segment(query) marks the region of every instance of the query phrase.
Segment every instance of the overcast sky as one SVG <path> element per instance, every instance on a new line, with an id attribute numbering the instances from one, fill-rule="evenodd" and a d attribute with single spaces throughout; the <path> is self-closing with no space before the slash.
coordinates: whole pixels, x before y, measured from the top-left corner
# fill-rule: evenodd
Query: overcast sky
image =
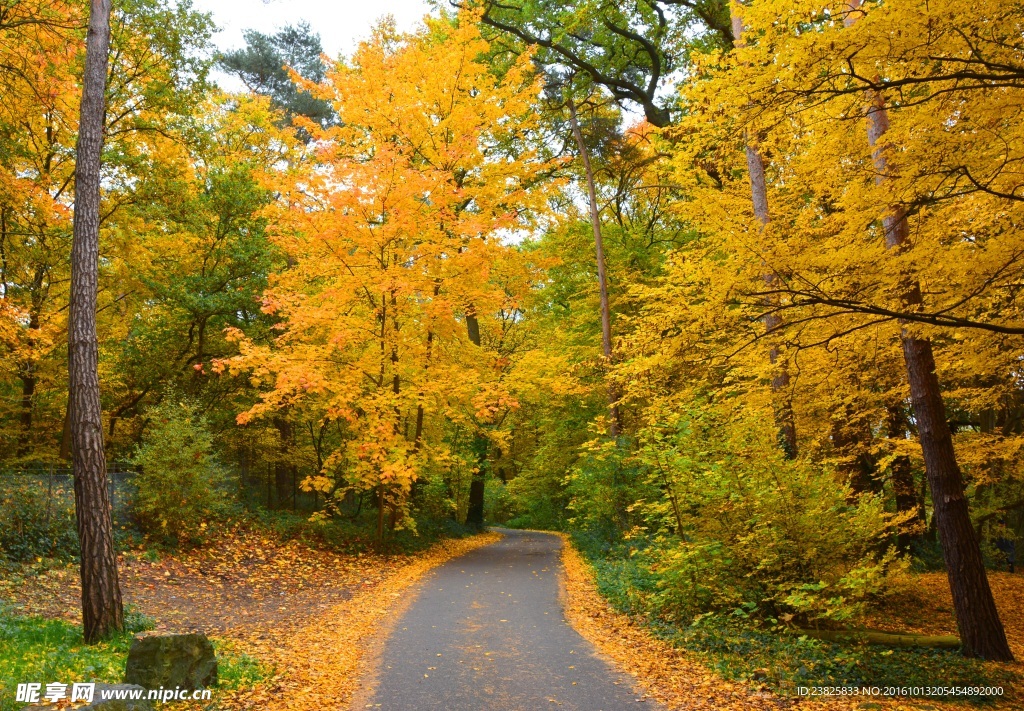
<path id="1" fill-rule="evenodd" d="M 350 54 L 359 40 L 366 37 L 371 27 L 384 15 L 393 15 L 400 30 L 411 30 L 430 9 L 427 0 L 193 0 L 194 8 L 211 13 L 220 30 L 213 38 L 217 47 L 222 50 L 238 48 L 244 45 L 242 33 L 244 29 L 254 29 L 268 34 L 284 26 L 305 21 L 320 35 L 325 52 L 332 57 L 341 53 Z M 215 77 L 224 85 L 223 74 Z"/>

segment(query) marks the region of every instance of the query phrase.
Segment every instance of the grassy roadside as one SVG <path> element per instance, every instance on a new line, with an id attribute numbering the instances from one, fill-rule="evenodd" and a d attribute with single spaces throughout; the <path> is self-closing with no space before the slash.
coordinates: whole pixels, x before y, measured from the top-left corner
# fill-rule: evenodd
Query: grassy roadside
<path id="1" fill-rule="evenodd" d="M 24 705 L 15 701 L 17 684 L 26 682 L 49 683 L 97 682 L 120 683 L 123 679 L 126 659 L 134 634 L 152 627 L 152 620 L 134 612 L 126 614 L 126 631 L 97 645 L 84 645 L 81 627 L 65 621 L 33 616 L 21 616 L 6 608 L 0 608 L 0 711 L 15 711 Z M 252 657 L 239 651 L 234 643 L 227 640 L 213 638 L 219 664 L 219 690 L 228 691 L 260 683 L 270 675 L 271 670 Z"/>
<path id="2" fill-rule="evenodd" d="M 74 623 L 78 602 L 77 578 L 72 564 L 42 561 L 10 567 L 20 573 L 0 581 L 0 711 L 21 708 L 14 700 L 17 683 L 120 682 L 133 633 L 156 626 L 157 630 L 206 629 L 218 651 L 220 685 L 202 709 L 327 708 L 352 697 L 373 661 L 372 648 L 413 585 L 436 565 L 501 537 L 492 532 L 459 538 L 443 538 L 412 554 L 344 554 L 329 546 L 312 547 L 295 539 L 241 532 L 220 538 L 215 546 L 183 552 L 125 557 L 121 560 L 122 591 L 148 615 L 128 614 L 129 630 L 100 645 L 84 646 L 80 626 Z M 182 708 L 201 708 L 185 703 Z"/>
<path id="3" fill-rule="evenodd" d="M 898 649 L 869 645 L 836 645 L 776 630 L 757 629 L 733 620 L 708 618 L 687 628 L 652 619 L 642 608 L 644 578 L 622 561 L 588 557 L 570 544 L 563 555 L 567 577 L 567 605 L 570 619 L 583 635 L 641 680 L 647 691 L 669 708 L 717 708 L 758 709 L 813 702 L 798 696 L 798 687 L 833 686 L 1002 686 L 1004 697 L 943 698 L 934 696 L 894 699 L 878 697 L 827 701 L 828 708 L 1020 708 L 1021 665 L 989 663 L 962 658 L 957 651 Z"/>

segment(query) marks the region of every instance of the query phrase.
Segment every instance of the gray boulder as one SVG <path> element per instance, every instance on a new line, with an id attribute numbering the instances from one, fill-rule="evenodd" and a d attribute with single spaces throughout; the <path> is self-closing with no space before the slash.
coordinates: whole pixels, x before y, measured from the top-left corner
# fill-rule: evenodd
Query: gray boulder
<path id="1" fill-rule="evenodd" d="M 116 685 L 96 683 L 93 702 L 86 706 L 76 706 L 74 711 L 153 711 L 153 705 L 146 697 L 148 692 L 141 686 L 126 684 L 116 684 Z M 22 711 L 52 711 L 57 707 L 48 704 L 25 706 Z M 138 692 L 142 699 L 119 699 L 115 698 L 104 700 L 104 695 L 115 696 L 121 695 L 130 696 L 133 692 Z"/>
<path id="2" fill-rule="evenodd" d="M 217 662 L 212 644 L 203 633 L 177 634 L 146 633 L 136 637 L 129 651 L 126 667 L 125 683 L 137 684 L 147 689 L 172 689 L 179 687 L 192 690 L 214 686 L 217 682 Z"/>

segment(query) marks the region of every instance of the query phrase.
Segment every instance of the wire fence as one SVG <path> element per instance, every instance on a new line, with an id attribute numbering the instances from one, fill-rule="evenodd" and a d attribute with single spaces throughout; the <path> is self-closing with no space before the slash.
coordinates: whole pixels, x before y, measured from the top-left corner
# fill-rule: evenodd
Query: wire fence
<path id="1" fill-rule="evenodd" d="M 44 494 L 47 505 L 55 508 L 74 507 L 74 483 L 72 468 L 43 465 L 31 466 L 7 469 L 0 469 L 0 482 L 5 496 L 10 497 L 17 496 L 18 492 L 30 492 L 37 495 Z M 108 493 L 111 503 L 113 520 L 116 524 L 127 523 L 130 517 L 131 503 L 136 491 L 134 480 L 136 472 L 127 465 L 114 464 L 107 469 Z"/>

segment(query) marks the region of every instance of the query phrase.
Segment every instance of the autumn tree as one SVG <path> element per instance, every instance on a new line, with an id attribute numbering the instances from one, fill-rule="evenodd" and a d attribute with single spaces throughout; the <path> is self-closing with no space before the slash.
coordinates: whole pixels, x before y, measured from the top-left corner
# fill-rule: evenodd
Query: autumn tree
<path id="1" fill-rule="evenodd" d="M 273 214 L 275 239 L 293 265 L 275 278 L 264 298 L 264 310 L 280 319 L 280 334 L 269 348 L 242 340 L 243 354 L 228 365 L 246 371 L 264 390 L 261 403 L 239 417 L 242 422 L 271 415 L 283 405 L 311 408 L 321 420 L 336 422 L 346 435 L 307 485 L 342 494 L 347 490 L 372 491 L 378 508 L 378 535 L 382 534 L 387 513 L 396 525 L 408 516 L 411 485 L 429 471 L 446 471 L 466 456 L 445 443 L 452 428 L 477 433 L 503 406 L 514 405 L 501 382 L 502 360 L 491 348 L 492 321 L 502 313 L 513 313 L 533 277 L 528 269 L 504 269 L 504 279 L 494 280 L 494 264 L 517 264 L 501 234 L 528 226 L 529 214 L 544 205 L 530 178 L 546 166 L 527 141 L 536 116 L 537 83 L 526 57 L 499 79 L 475 59 L 488 49 L 474 23 L 462 18 L 433 21 L 416 35 L 402 36 L 384 24 L 350 61 L 331 66 L 319 93 L 338 111 L 339 125 L 325 128 L 304 124 L 317 140 L 309 163 L 272 178 L 283 200 Z"/>
<path id="2" fill-rule="evenodd" d="M 942 545 L 958 624 L 965 655 L 1005 661 L 1013 660 L 988 582 L 980 549 L 971 524 L 962 476 L 954 449 L 930 339 L 903 328 L 900 337 L 910 388 L 910 392 L 934 505 L 934 514 Z M 872 162 L 877 173 L 876 183 L 884 183 L 893 169 L 893 147 L 887 143 L 889 117 L 884 92 L 870 89 L 867 95 L 867 138 L 872 151 Z M 882 218 L 882 232 L 887 250 L 900 251 L 910 246 L 910 228 L 906 208 L 895 204 Z M 922 286 L 911 277 L 896 285 L 903 308 L 915 309 L 923 306 Z M 860 0 L 851 0 L 844 23 L 847 28 L 852 27 L 862 13 Z"/>
<path id="3" fill-rule="evenodd" d="M 1017 305 L 1004 287 L 1021 266 L 1012 233 L 975 216 L 1013 209 L 1011 201 L 974 187 L 946 192 L 950 171 L 934 168 L 972 133 L 975 111 L 999 111 L 1004 97 L 944 73 L 940 65 L 930 94 L 918 80 L 915 97 L 904 96 L 889 107 L 881 82 L 860 77 L 884 76 L 897 92 L 901 76 L 918 77 L 920 63 L 906 61 L 911 49 L 892 38 L 919 36 L 903 23 L 925 22 L 949 43 L 932 43 L 926 51 L 956 66 L 972 51 L 957 32 L 941 30 L 952 15 L 880 7 L 853 25 L 849 6 L 842 4 L 780 24 L 777 4 L 752 2 L 741 9 L 756 42 L 743 43 L 729 55 L 712 53 L 695 58 L 695 78 L 682 94 L 688 113 L 677 130 L 680 179 L 690 185 L 696 199 L 683 209 L 708 234 L 704 245 L 678 257 L 676 277 L 703 290 L 682 297 L 705 315 L 691 318 L 721 336 L 718 344 L 695 332 L 734 379 L 741 354 L 764 337 L 751 328 L 758 318 L 785 317 L 780 335 L 787 349 L 800 353 L 803 373 L 820 372 L 832 395 L 810 382 L 802 387 L 840 408 L 832 417 L 828 445 L 851 481 L 858 469 L 899 482 L 901 505 L 906 507 L 905 463 L 887 473 L 874 471 L 877 459 L 894 465 L 909 452 L 899 440 L 910 430 L 901 411 L 908 396 L 929 482 L 935 524 L 951 528 L 942 536 L 966 654 L 998 658 L 1008 655 L 988 590 L 950 432 L 942 383 L 942 350 L 955 363 L 962 344 L 993 356 L 1008 343 L 988 333 L 1014 333 Z M 773 219 L 769 224 L 737 209 L 741 188 L 729 172 L 746 162 L 733 136 L 758 136 Z M 896 348 L 907 370 L 886 351 L 868 359 L 856 357 L 880 337 Z M 797 412 L 819 422 L 824 414 L 811 397 L 795 394 Z M 983 153 L 986 141 L 974 141 L 961 157 Z M 960 409 L 968 392 L 946 384 Z M 869 135 L 848 118 L 867 114 Z M 889 442 L 873 441 L 878 431 L 894 432 Z M 981 438 L 963 438 L 968 451 L 981 444 Z M 991 200 L 1002 202 L 994 212 L 979 203 Z M 721 114 L 721 105 L 736 107 L 732 117 Z M 863 362 L 877 375 L 864 380 Z M 954 107 L 959 95 L 971 110 Z M 968 383 L 974 374 L 949 375 Z M 829 176 L 826 166 L 844 166 Z M 777 215 L 787 227 L 775 228 Z"/>
<path id="4" fill-rule="evenodd" d="M 293 71 L 305 80 L 315 83 L 323 80 L 326 70 L 322 57 L 323 50 L 319 36 L 304 22 L 294 26 L 287 26 L 271 36 L 250 29 L 244 32 L 246 47 L 225 52 L 218 60 L 221 66 L 241 79 L 250 91 L 270 97 L 276 106 L 282 110 L 289 121 L 298 115 L 325 126 L 333 120 L 332 108 L 326 100 L 316 97 L 309 90 L 301 88 L 288 72 Z"/>
<path id="5" fill-rule="evenodd" d="M 82 5 L 52 4 L 35 17 L 32 3 L 18 3 L 3 45 L 3 67 L 0 72 L 7 98 L 0 110 L 4 151 L 0 152 L 0 174 L 5 190 L 0 211 L 0 273 L 6 310 L 17 318 L 0 343 L 4 355 L 0 385 L 4 392 L 1 436 L 5 443 L 5 460 L 30 463 L 56 460 L 64 434 L 67 406 L 66 342 L 74 167 L 84 22 Z M 165 146 L 195 134 L 191 118 L 202 104 L 197 99 L 207 90 L 203 52 L 210 30 L 210 20 L 185 6 L 172 8 L 156 0 L 139 0 L 113 8 L 111 31 L 111 66 L 106 105 L 100 247 L 105 256 L 99 274 L 97 327 L 100 345 L 100 371 L 104 411 L 131 408 L 111 384 L 105 352 L 118 342 L 131 318 L 126 317 L 134 290 L 127 288 L 140 239 L 128 238 L 134 227 L 130 213 L 152 181 L 146 179 L 167 172 L 154 168 L 168 152 L 153 149 L 152 137 L 161 136 Z M 149 193 L 150 205 L 161 202 Z"/>

